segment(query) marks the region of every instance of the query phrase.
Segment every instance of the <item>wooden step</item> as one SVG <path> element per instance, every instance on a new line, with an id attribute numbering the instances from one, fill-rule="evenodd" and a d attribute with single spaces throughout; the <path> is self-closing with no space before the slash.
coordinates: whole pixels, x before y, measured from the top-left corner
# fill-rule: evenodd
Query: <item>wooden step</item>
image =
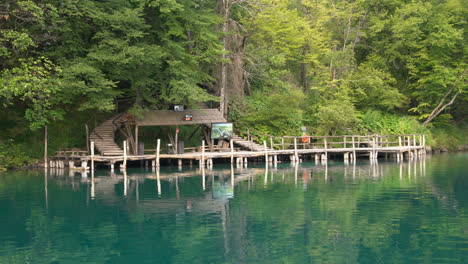
<path id="1" fill-rule="evenodd" d="M 106 152 L 101 154 L 104 156 L 122 156 L 123 154 L 123 152 L 119 153 L 108 153 Z"/>

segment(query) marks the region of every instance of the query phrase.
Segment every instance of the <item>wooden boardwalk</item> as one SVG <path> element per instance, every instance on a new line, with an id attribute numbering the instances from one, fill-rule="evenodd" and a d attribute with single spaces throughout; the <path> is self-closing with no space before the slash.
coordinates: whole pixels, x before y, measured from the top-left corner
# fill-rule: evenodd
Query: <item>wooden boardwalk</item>
<path id="1" fill-rule="evenodd" d="M 277 163 L 283 161 L 300 162 L 305 159 L 326 162 L 330 156 L 342 155 L 345 162 L 355 162 L 358 156 L 365 156 L 372 160 L 376 160 L 381 154 L 394 156 L 398 161 L 406 157 L 411 158 L 417 156 L 425 155 L 425 135 L 367 135 L 363 136 L 357 135 L 347 136 L 304 136 L 264 137 L 263 143 L 264 149 L 260 151 L 235 150 L 233 141 L 230 142 L 230 148 L 223 151 L 212 152 L 208 151 L 203 140 L 199 151 L 180 154 L 165 154 L 161 153 L 159 138 L 157 147 L 152 154 L 140 155 L 129 155 L 127 142 L 123 142 L 123 155 L 94 155 L 94 142 L 91 142 L 91 150 L 89 155 L 66 155 L 50 157 L 50 167 L 62 168 L 67 166 L 71 169 L 80 169 L 85 170 L 89 168 L 93 169 L 97 165 L 107 165 L 114 169 L 115 164 L 119 164 L 121 168 L 125 168 L 128 161 L 144 161 L 146 166 L 159 167 L 162 160 L 177 160 L 180 167 L 185 159 L 191 164 L 195 161 L 201 166 L 213 166 L 213 159 L 228 159 L 231 163 L 244 164 L 253 159 L 273 163 Z M 247 139 L 253 141 L 252 134 L 243 134 Z M 258 138 L 256 142 L 261 142 Z M 75 166 L 79 163 L 79 167 Z"/>

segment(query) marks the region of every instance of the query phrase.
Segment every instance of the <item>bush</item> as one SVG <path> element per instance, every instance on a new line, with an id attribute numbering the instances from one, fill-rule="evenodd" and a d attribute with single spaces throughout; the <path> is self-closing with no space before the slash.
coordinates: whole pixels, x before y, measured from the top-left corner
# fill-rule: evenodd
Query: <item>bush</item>
<path id="1" fill-rule="evenodd" d="M 293 90 L 278 92 L 273 92 L 267 95 L 260 93 L 250 97 L 246 98 L 246 104 L 243 109 L 236 113 L 232 113 L 236 121 L 240 121 L 245 124 L 266 134 L 277 135 L 294 135 L 300 132 L 300 127 L 302 126 L 303 114 L 303 106 L 305 97 L 302 91 L 291 89 Z"/>
<path id="2" fill-rule="evenodd" d="M 15 144 L 13 140 L 8 140 L 0 143 L 0 172 L 11 168 L 15 168 L 20 167 L 28 163 L 30 159 L 24 152 L 24 147 L 20 145 Z"/>
<path id="3" fill-rule="evenodd" d="M 417 121 L 416 117 L 406 116 L 401 116 L 394 114 L 388 113 L 384 113 L 380 111 L 376 110 L 370 110 L 361 115 L 362 128 L 370 130 L 371 133 L 386 134 L 424 134 L 429 136 L 431 134 L 429 130 Z"/>
<path id="4" fill-rule="evenodd" d="M 334 99 L 319 107 L 316 115 L 317 123 L 315 134 L 320 135 L 327 135 L 348 134 L 353 127 L 355 127 L 358 120 L 357 117 L 356 110 L 352 103 L 346 100 L 339 101 Z"/>
<path id="5" fill-rule="evenodd" d="M 433 139 L 431 143 L 431 146 L 436 149 L 445 148 L 449 150 L 458 150 L 458 146 L 467 145 L 468 143 L 466 136 L 468 132 L 468 128 L 462 128 L 450 126 L 446 126 L 444 127 L 431 129 Z"/>

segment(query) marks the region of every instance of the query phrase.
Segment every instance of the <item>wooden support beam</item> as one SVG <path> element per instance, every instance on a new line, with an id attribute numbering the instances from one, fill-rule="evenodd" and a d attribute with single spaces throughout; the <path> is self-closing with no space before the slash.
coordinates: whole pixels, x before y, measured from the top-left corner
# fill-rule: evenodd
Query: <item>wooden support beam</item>
<path id="1" fill-rule="evenodd" d="M 264 145 L 265 159 L 266 164 L 268 161 L 268 153 L 267 144 L 265 140 L 263 141 L 264 143 Z"/>
<path id="2" fill-rule="evenodd" d="M 356 159 L 356 152 L 355 147 L 356 149 L 355 144 L 355 138 L 356 137 L 352 136 L 352 141 L 353 155 L 352 153 L 353 157 L 352 156 L 353 160 L 354 162 Z"/>
<path id="3" fill-rule="evenodd" d="M 299 160 L 297 146 L 297 137 L 294 137 L 294 158 L 295 162 L 298 162 Z"/>
<path id="4" fill-rule="evenodd" d="M 234 148 L 233 141 L 234 140 L 230 139 L 230 143 L 231 159 L 231 164 L 233 164 L 234 160 Z"/>
<path id="5" fill-rule="evenodd" d="M 47 170 L 48 164 L 48 127 L 49 126 L 45 125 L 44 130 L 44 166 Z"/>
<path id="6" fill-rule="evenodd" d="M 86 147 L 89 154 L 90 149 L 89 142 L 89 128 L 87 123 L 85 124 L 86 138 Z"/>
<path id="7" fill-rule="evenodd" d="M 94 148 L 95 143 L 92 141 L 90 145 L 91 155 L 91 170 L 94 170 L 94 152 L 95 146 Z"/>
<path id="8" fill-rule="evenodd" d="M 205 142 L 206 141 L 202 140 L 202 153 L 201 162 L 200 164 L 203 169 L 205 165 Z"/>
<path id="9" fill-rule="evenodd" d="M 155 161 L 155 165 L 158 169 L 160 166 L 160 139 L 157 139 L 156 155 Z"/>
<path id="10" fill-rule="evenodd" d="M 139 126 L 137 125 L 135 125 L 135 145 L 136 153 L 134 153 L 134 155 L 138 155 L 139 153 Z"/>
<path id="11" fill-rule="evenodd" d="M 125 139 L 123 142 L 124 154 L 124 158 L 122 166 L 123 169 L 126 169 L 127 161 L 127 142 Z"/>

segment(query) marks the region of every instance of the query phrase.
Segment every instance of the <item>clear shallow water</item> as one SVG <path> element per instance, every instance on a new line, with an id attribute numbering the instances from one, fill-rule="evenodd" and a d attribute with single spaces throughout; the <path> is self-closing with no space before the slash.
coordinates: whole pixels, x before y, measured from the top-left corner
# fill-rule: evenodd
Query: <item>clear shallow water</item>
<path id="1" fill-rule="evenodd" d="M 286 164 L 266 170 L 263 164 L 249 164 L 249 168 L 231 170 L 230 166 L 222 166 L 203 172 L 196 169 L 161 169 L 160 176 L 150 170 L 129 170 L 126 176 L 119 172 L 112 175 L 108 170 L 97 170 L 94 179 L 89 175 L 52 170 L 47 173 L 35 171 L 24 172 L 18 171 L 0 174 L 0 263 L 332 263 L 468 263 L 468 155 L 464 153 L 428 157 L 426 160 L 401 163 L 380 161 L 376 166 L 360 160 L 355 166 L 331 161 L 327 166 L 304 162 L 297 167 Z"/>

